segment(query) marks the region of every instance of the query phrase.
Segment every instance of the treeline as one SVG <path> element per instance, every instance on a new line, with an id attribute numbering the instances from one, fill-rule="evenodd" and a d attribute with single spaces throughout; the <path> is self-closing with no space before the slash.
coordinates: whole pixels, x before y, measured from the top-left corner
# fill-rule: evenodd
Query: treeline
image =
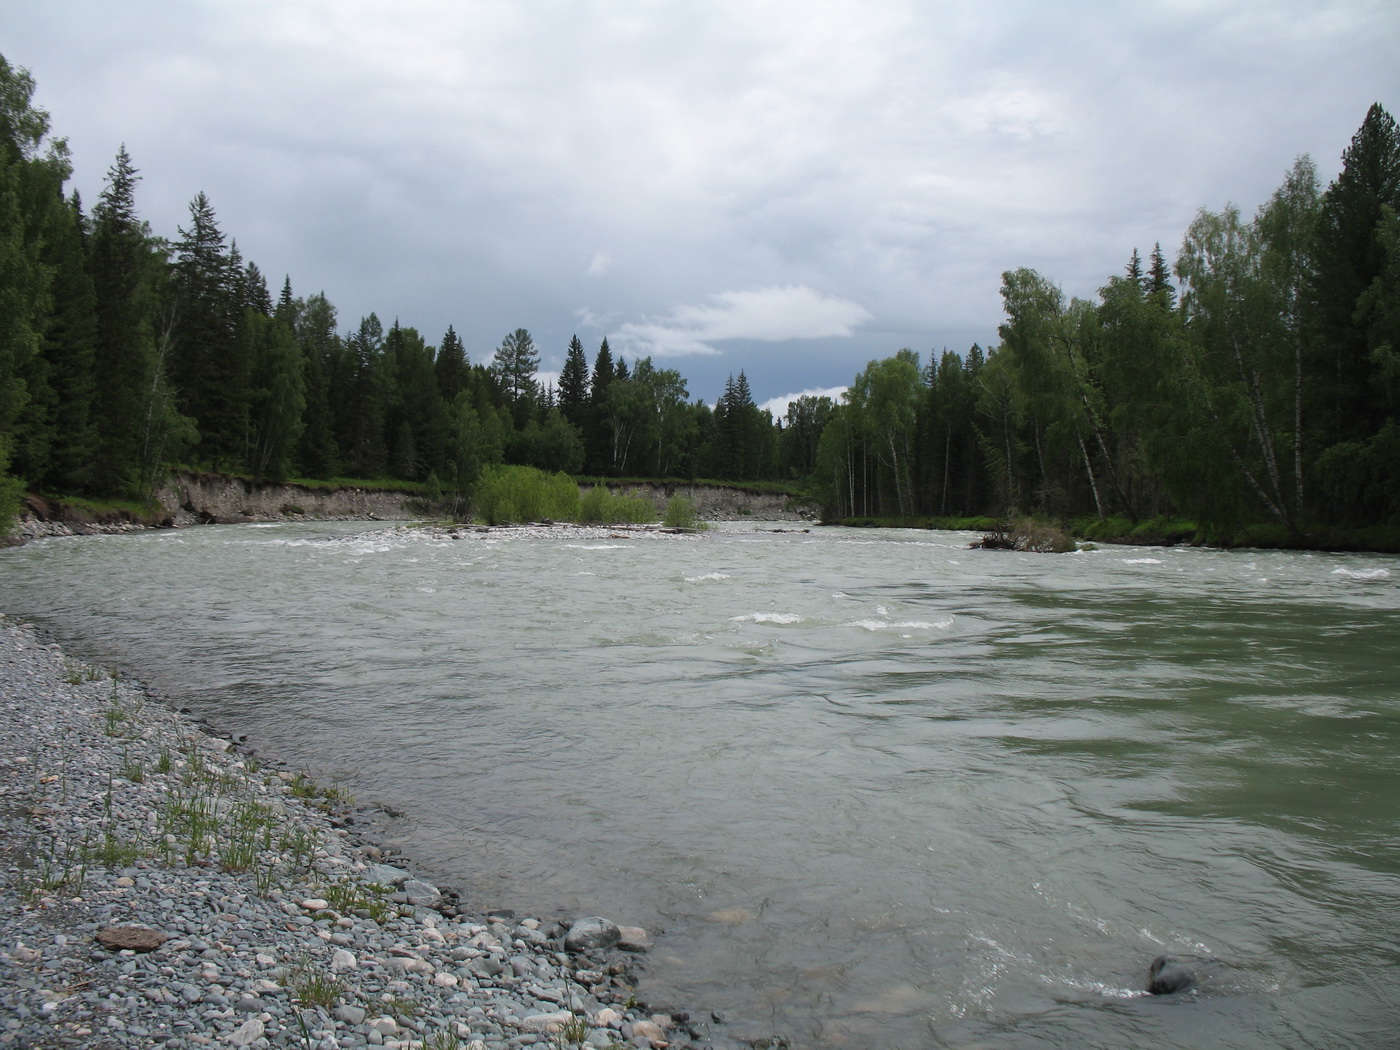
<path id="1" fill-rule="evenodd" d="M 90 214 L 64 187 L 72 172 L 64 140 L 49 138 L 48 115 L 32 105 L 33 79 L 0 58 L 0 473 L 12 498 L 19 486 L 68 495 L 147 499 L 172 464 L 269 477 L 392 479 L 426 482 L 447 492 L 468 492 L 484 466 L 501 463 L 588 475 L 752 479 L 793 473 L 782 464 L 779 434 L 769 413 L 756 408 L 742 370 L 715 404 L 690 399 L 684 377 L 645 358 L 628 364 L 603 341 L 591 361 L 577 338 L 572 339 L 557 389 L 538 381 L 539 353 L 527 329 L 509 332 L 487 361 L 474 363 L 452 326 L 434 346 L 416 329 L 370 315 L 342 335 L 336 309 L 324 294 L 297 296 L 288 277 L 274 297 L 256 264 L 244 261 L 203 193 L 196 195 L 175 240 L 155 236 L 136 210 L 137 170 L 123 147 Z"/>
<path id="2" fill-rule="evenodd" d="M 1036 513 L 1058 518 L 1189 519 L 1216 536 L 1231 536 L 1243 525 L 1268 524 L 1287 536 L 1323 529 L 1400 525 L 1400 138 L 1393 118 L 1375 104 L 1344 154 L 1341 174 L 1323 191 L 1311 160 L 1300 157 L 1271 198 L 1250 218 L 1233 206 L 1196 215 L 1171 268 L 1158 245 L 1145 263 L 1134 250 L 1122 274 L 1109 278 L 1095 300 L 1071 299 L 1035 270 L 1021 269 L 1003 274 L 1001 345 L 984 353 L 975 345 L 966 356 L 948 353 L 924 366 L 909 349 L 870 364 L 855 380 L 842 405 L 812 404 L 805 409 L 821 427 L 814 470 L 829 507 L 840 517 Z"/>
<path id="3" fill-rule="evenodd" d="M 814 490 L 832 518 L 923 518 L 1028 513 L 1136 521 L 1180 516 L 1222 537 L 1242 524 L 1271 522 L 1285 532 L 1400 524 L 1400 134 L 1384 108 L 1372 106 L 1326 190 L 1304 157 L 1256 214 L 1201 211 L 1171 265 L 1158 245 L 1145 262 L 1136 251 L 1093 300 L 1069 299 L 1046 277 L 1025 268 L 1004 274 L 1000 345 L 922 362 L 911 349 L 868 364 L 841 399 L 800 397 L 779 421 L 755 405 L 742 370 L 713 405 L 691 397 L 680 372 L 614 357 L 605 339 L 591 357 L 574 337 L 556 387 L 538 381 L 539 351 L 525 328 L 508 333 L 486 361 L 474 361 L 451 326 L 433 345 L 417 329 L 370 315 L 345 331 L 325 294 L 297 295 L 288 277 L 274 298 L 258 266 L 243 260 L 201 192 L 174 240 L 154 235 L 135 208 L 139 174 L 123 148 L 90 214 L 64 187 L 72 173 L 64 141 L 50 137 L 47 114 L 32 105 L 33 80 L 0 57 L 0 518 L 23 486 L 55 494 L 148 499 L 172 464 L 259 476 L 414 480 L 446 493 L 468 494 L 486 466 L 511 463 L 571 474 L 793 481 Z"/>

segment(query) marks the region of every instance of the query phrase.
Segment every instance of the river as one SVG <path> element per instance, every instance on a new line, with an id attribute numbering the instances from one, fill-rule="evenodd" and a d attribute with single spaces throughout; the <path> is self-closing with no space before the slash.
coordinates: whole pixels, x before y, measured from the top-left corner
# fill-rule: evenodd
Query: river
<path id="1" fill-rule="evenodd" d="M 1060 556 L 969 550 L 970 534 L 731 524 L 695 536 L 562 529 L 461 534 L 325 523 L 237 526 L 41 541 L 0 553 L 0 610 L 35 621 L 87 656 L 130 671 L 258 749 L 346 787 L 361 802 L 404 812 L 382 830 L 425 871 L 463 890 L 466 902 L 548 915 L 600 914 L 662 932 L 649 956 L 642 998 L 723 1011 L 731 1036 L 781 1033 L 796 1047 L 1371 1047 L 1400 1045 L 1400 560 L 1392 556 L 1112 547 Z M 1148 961 L 1163 951 L 1216 955 L 1231 971 L 1203 994 L 1143 997 Z"/>

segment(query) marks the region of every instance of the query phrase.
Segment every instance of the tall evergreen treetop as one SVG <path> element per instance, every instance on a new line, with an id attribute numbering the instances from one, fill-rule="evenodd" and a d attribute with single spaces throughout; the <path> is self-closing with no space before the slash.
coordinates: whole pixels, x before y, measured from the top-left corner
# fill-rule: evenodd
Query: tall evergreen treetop
<path id="1" fill-rule="evenodd" d="M 588 404 L 588 365 L 585 353 L 579 338 L 575 334 L 570 341 L 560 376 L 558 395 L 559 407 L 567 420 L 577 426 L 582 426 L 585 421 L 585 411 Z"/>
<path id="2" fill-rule="evenodd" d="M 449 325 L 435 357 L 434 368 L 440 393 L 444 401 L 451 403 L 466 386 L 469 372 L 468 360 L 464 345 L 452 325 Z"/>
<path id="3" fill-rule="evenodd" d="M 1377 403 L 1366 335 L 1355 319 L 1359 300 L 1385 267 L 1386 252 L 1380 233 L 1384 207 L 1400 208 L 1400 133 L 1394 119 L 1378 103 L 1371 106 L 1364 121 L 1343 155 L 1343 169 L 1322 197 L 1313 246 L 1309 311 L 1320 354 L 1322 403 L 1317 406 L 1325 443 L 1361 440 L 1377 431 L 1382 407 Z"/>
<path id="4" fill-rule="evenodd" d="M 522 328 L 507 335 L 494 355 L 492 367 L 508 397 L 514 403 L 533 400 L 538 393 L 538 386 L 534 378 L 540 363 L 530 332 Z"/>
<path id="5" fill-rule="evenodd" d="M 595 358 L 590 387 L 590 398 L 595 405 L 605 403 L 607 389 L 613 380 L 615 373 L 615 367 L 606 336 L 602 341 L 598 353 Z"/>

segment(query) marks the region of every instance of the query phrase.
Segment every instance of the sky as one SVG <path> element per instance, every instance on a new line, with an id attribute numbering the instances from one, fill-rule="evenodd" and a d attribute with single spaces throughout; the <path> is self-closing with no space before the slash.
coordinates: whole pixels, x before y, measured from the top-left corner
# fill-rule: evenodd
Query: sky
<path id="1" fill-rule="evenodd" d="M 742 369 L 756 400 L 777 410 L 794 394 L 838 392 L 870 362 L 909 346 L 922 357 L 996 343 L 1003 271 L 1036 268 L 1072 296 L 1092 297 L 1138 248 L 1145 257 L 1158 242 L 1171 261 L 1195 212 L 1236 203 L 1247 215 L 1264 203 L 1300 154 L 1310 153 L 1325 184 L 1372 102 L 1400 115 L 1400 5 L 1390 0 L 1088 0 L 1069 2 L 902 0 L 0 0 L 0 54 L 35 77 L 35 100 L 73 152 L 73 187 L 91 207 L 122 144 L 141 174 L 136 206 L 156 234 L 177 239 L 197 192 L 211 200 L 223 231 L 279 292 L 285 275 L 298 296 L 325 292 L 347 332 L 369 313 L 416 328 L 433 345 L 452 324 L 475 362 L 487 363 L 507 332 L 529 329 L 548 377 L 577 333 L 591 361 L 604 336 L 615 355 L 681 371 L 693 397 L 713 401 Z"/>

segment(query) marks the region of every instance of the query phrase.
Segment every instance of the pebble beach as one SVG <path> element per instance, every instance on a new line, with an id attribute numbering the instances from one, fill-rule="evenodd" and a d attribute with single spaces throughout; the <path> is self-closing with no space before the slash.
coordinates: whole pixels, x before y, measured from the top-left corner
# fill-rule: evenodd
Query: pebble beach
<path id="1" fill-rule="evenodd" d="M 523 917 L 504 909 L 482 914 L 355 833 L 354 801 L 340 790 L 270 766 L 189 720 L 141 686 L 69 656 L 29 626 L 0 616 L 0 1048 L 254 1047 L 343 1048 L 371 1046 L 421 1050 L 502 1050 L 509 1047 L 730 1047 L 718 1016 L 693 1017 L 675 1007 L 637 1002 L 633 979 L 652 940 L 647 932 L 595 916 Z"/>

